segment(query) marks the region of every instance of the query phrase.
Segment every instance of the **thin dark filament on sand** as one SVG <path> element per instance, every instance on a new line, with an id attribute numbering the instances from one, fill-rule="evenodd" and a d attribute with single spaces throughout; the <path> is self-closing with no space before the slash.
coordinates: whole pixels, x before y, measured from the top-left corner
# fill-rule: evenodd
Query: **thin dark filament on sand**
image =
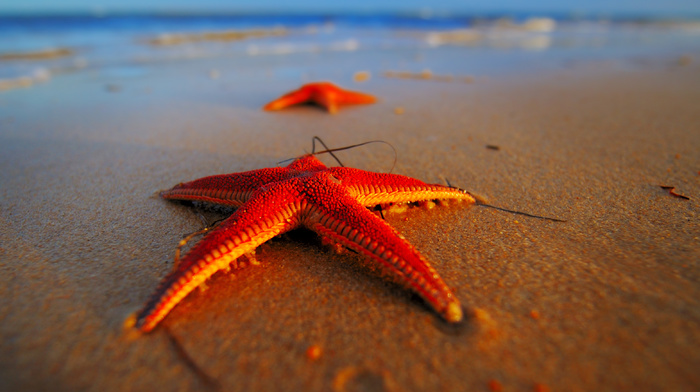
<path id="1" fill-rule="evenodd" d="M 316 155 L 316 141 L 318 141 L 325 148 L 325 152 L 328 152 L 338 163 L 341 167 L 346 167 L 333 152 L 333 150 L 329 149 L 327 145 L 323 141 L 320 137 L 316 136 L 315 135 L 312 139 L 312 155 Z M 324 153 L 319 151 L 318 155 L 319 154 Z"/>
<path id="2" fill-rule="evenodd" d="M 383 213 L 383 209 L 382 209 L 381 205 L 377 206 L 379 207 L 379 212 L 382 219 L 382 220 L 386 220 Z"/>
<path id="3" fill-rule="evenodd" d="M 566 222 L 566 220 L 558 219 L 559 218 L 546 217 L 509 209 L 504 208 L 488 204 L 481 201 L 476 197 L 467 191 L 463 190 L 460 188 L 454 186 L 450 183 L 448 179 L 444 179 L 449 187 L 460 190 L 469 194 L 473 196 L 476 201 L 476 205 L 495 209 L 501 211 L 521 215 L 533 218 L 552 221 L 557 222 Z"/>
<path id="4" fill-rule="evenodd" d="M 394 155 L 394 160 L 391 168 L 388 173 L 392 172 L 397 162 L 398 156 L 397 152 L 393 145 L 385 141 L 381 140 L 373 140 L 361 143 L 348 146 L 330 149 L 317 135 L 312 138 L 312 155 L 319 155 L 323 154 L 328 153 L 336 160 L 341 167 L 345 167 L 345 166 L 334 153 L 335 152 L 342 151 L 374 143 L 380 143 L 385 144 L 392 148 Z M 316 140 L 326 149 L 321 151 L 316 152 Z M 280 165 L 299 158 L 296 158 L 290 158 L 279 162 L 276 164 Z"/>
<path id="5" fill-rule="evenodd" d="M 183 362 L 186 367 L 192 371 L 195 375 L 208 389 L 216 391 L 221 390 L 221 385 L 217 380 L 207 374 L 190 356 L 176 337 L 175 337 L 167 326 L 163 324 L 162 327 L 178 358 Z"/>
<path id="6" fill-rule="evenodd" d="M 385 141 L 381 140 L 373 140 L 361 143 L 348 146 L 330 149 L 322 142 L 320 138 L 316 137 L 322 143 L 326 150 L 320 151 L 313 154 L 318 155 L 325 153 L 330 153 L 335 158 L 334 152 L 342 151 L 370 144 L 376 143 L 380 143 L 385 144 L 392 148 L 394 155 L 394 160 L 391 168 L 388 173 L 392 172 L 396 164 L 398 157 L 395 147 L 391 144 Z M 340 162 L 336 157 L 336 159 L 340 164 Z"/>
<path id="7" fill-rule="evenodd" d="M 500 207 L 495 206 L 488 204 L 477 202 L 477 205 L 480 206 L 491 208 L 502 211 L 520 215 L 527 216 L 527 217 L 558 222 L 566 222 L 566 220 L 555 218 L 541 216 L 527 213 L 513 210 L 511 210 Z"/>

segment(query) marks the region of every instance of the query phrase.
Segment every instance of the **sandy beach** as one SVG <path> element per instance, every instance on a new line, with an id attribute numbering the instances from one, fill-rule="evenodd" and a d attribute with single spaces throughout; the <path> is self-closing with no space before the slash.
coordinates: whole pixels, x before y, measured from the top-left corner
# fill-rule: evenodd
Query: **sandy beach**
<path id="1" fill-rule="evenodd" d="M 692 391 L 700 388 L 700 122 L 700 54 L 679 63 L 675 55 L 641 62 L 572 64 L 567 69 L 492 77 L 473 75 L 471 83 L 386 77 L 375 71 L 367 82 L 353 83 L 352 73 L 336 71 L 331 66 L 296 77 L 238 64 L 234 75 L 225 60 L 147 65 L 127 75 L 105 71 L 68 74 L 47 83 L 0 93 L 0 390 L 105 391 L 144 390 L 468 391 Z M 153 333 L 135 337 L 121 327 L 127 315 L 139 309 L 170 269 L 178 240 L 203 226 L 193 207 L 158 199 L 156 192 L 199 177 L 268 167 L 310 151 L 313 135 L 336 147 L 380 139 L 392 144 L 399 155 L 393 172 L 436 183 L 449 182 L 481 196 L 495 206 L 566 220 L 553 222 L 477 206 L 446 205 L 387 215 L 386 219 L 426 256 L 463 303 L 468 315 L 460 326 L 448 326 L 415 296 L 361 268 L 357 254 L 334 254 L 310 232 L 294 232 L 263 244 L 257 251 L 259 265 L 211 279 L 208 290 L 187 296 Z M 378 104 L 343 108 L 336 116 L 307 105 L 269 114 L 260 109 L 266 102 L 310 80 L 329 79 L 343 86 L 378 96 Z M 392 169 L 393 150 L 379 143 L 339 153 L 345 165 L 378 172 Z M 678 198 L 659 186 L 675 186 Z M 343 60 L 331 53 L 327 63 Z M 217 212 L 205 211 L 207 218 L 216 219 Z"/>

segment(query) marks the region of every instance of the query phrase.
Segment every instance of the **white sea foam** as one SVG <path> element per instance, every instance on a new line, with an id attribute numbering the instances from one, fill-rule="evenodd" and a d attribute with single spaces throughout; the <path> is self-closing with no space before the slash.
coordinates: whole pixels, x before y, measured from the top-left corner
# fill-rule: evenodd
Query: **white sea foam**
<path id="1" fill-rule="evenodd" d="M 0 91 L 29 87 L 37 83 L 46 82 L 51 79 L 51 71 L 42 67 L 37 67 L 30 71 L 29 73 L 20 75 L 8 76 L 0 79 Z"/>
<path id="2" fill-rule="evenodd" d="M 350 38 L 342 41 L 333 42 L 329 45 L 329 49 L 335 51 L 354 51 L 356 50 L 361 46 L 358 40 L 354 38 Z"/>
<path id="3" fill-rule="evenodd" d="M 482 48 L 497 49 L 501 51 L 544 51 L 577 49 L 576 56 L 620 56 L 619 48 L 632 52 L 645 54 L 673 46 L 690 53 L 699 46 L 700 22 L 694 21 L 673 22 L 572 20 L 557 21 L 546 17 L 525 19 L 506 19 L 479 21 L 453 20 L 447 23 L 395 25 L 391 18 L 377 24 L 374 18 L 370 23 L 342 20 L 327 22 L 321 19 L 302 24 L 287 25 L 283 22 L 255 27 L 246 22 L 234 21 L 229 25 L 214 20 L 211 24 L 199 25 L 196 18 L 189 22 L 174 22 L 168 19 L 155 19 L 128 29 L 95 26 L 94 22 L 70 24 L 63 30 L 36 29 L 4 34 L 0 23 L 0 55 L 44 51 L 48 48 L 65 49 L 54 53 L 62 56 L 35 56 L 29 59 L 11 55 L 0 61 L 0 88 L 5 89 L 30 86 L 68 72 L 80 72 L 86 69 L 101 71 L 130 64 L 159 64 L 182 61 L 195 61 L 220 58 L 249 58 L 259 56 L 286 56 L 332 52 L 358 56 L 385 52 L 406 53 L 406 59 L 414 58 L 416 62 L 429 61 L 430 55 L 426 50 L 444 47 L 455 53 L 471 56 L 468 69 L 459 61 L 436 67 L 437 71 L 447 74 L 473 73 L 472 64 L 487 61 L 478 56 L 491 56 Z M 370 70 L 379 73 L 387 70 L 376 68 Z M 422 64 L 413 64 L 415 69 L 421 69 Z M 47 71 L 35 73 L 38 68 Z M 278 61 L 275 66 L 285 66 Z"/>
<path id="4" fill-rule="evenodd" d="M 431 46 L 437 46 L 449 44 L 456 44 L 465 45 L 477 43 L 483 38 L 483 33 L 470 28 L 468 29 L 460 29 L 448 31 L 434 32 L 430 32 L 424 37 L 427 44 Z"/>

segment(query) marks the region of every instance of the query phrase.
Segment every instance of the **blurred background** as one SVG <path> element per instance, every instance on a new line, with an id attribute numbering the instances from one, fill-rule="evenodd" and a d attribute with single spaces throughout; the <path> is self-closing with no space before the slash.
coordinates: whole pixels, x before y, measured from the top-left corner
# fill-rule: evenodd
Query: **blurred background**
<path id="1" fill-rule="evenodd" d="M 47 82 L 61 75 L 87 71 L 112 78 L 144 76 L 154 64 L 220 60 L 217 64 L 206 64 L 211 78 L 218 78 L 233 68 L 253 79 L 258 71 L 278 77 L 299 79 L 338 78 L 362 69 L 369 73 L 406 72 L 405 76 L 427 72 L 444 75 L 497 75 L 502 72 L 555 69 L 582 62 L 638 61 L 648 54 L 680 56 L 679 61 L 690 61 L 682 54 L 692 52 L 700 36 L 700 2 L 692 0 L 644 1 L 620 0 L 614 1 L 534 0 L 465 1 L 371 0 L 324 2 L 316 0 L 284 1 L 280 0 L 202 1 L 111 0 L 93 1 L 6 0 L 0 3 L 0 90 L 20 88 Z M 441 49 L 441 56 L 431 56 L 432 51 Z M 334 55 L 320 60 L 319 55 L 329 53 Z"/>
<path id="2" fill-rule="evenodd" d="M 378 1 L 366 0 L 325 2 L 317 0 L 300 0 L 293 2 L 278 0 L 204 0 L 195 2 L 183 0 L 164 1 L 160 0 L 139 1 L 135 0 L 101 0 L 97 1 L 79 0 L 70 0 L 59 2 L 48 0 L 32 0 L 16 1 L 9 0 L 0 5 L 2 12 L 42 13 L 47 12 L 94 12 L 98 13 L 111 12 L 167 12 L 212 13 L 223 12 L 232 13 L 245 12 L 268 13 L 292 12 L 297 13 L 336 13 L 360 12 L 364 13 L 383 12 L 433 13 L 452 14 L 526 12 L 547 12 L 593 14 L 621 14 L 643 16 L 685 16 L 689 13 L 700 13 L 700 4 L 693 0 L 671 0 L 662 2 L 649 0 L 615 0 L 611 1 L 599 0 L 582 1 L 576 0 L 497 0 L 493 1 L 475 0 L 444 0 L 432 1 L 410 0 L 384 0 Z"/>

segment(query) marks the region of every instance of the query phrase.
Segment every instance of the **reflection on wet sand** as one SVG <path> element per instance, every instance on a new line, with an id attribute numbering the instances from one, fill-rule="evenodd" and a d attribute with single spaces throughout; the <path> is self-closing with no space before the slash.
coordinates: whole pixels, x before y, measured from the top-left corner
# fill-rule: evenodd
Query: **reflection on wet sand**
<path id="1" fill-rule="evenodd" d="M 19 52 L 0 53 L 0 60 L 43 60 L 54 59 L 73 55 L 74 51 L 70 49 L 66 48 L 53 48 L 49 49 L 45 49 L 35 51 Z"/>

